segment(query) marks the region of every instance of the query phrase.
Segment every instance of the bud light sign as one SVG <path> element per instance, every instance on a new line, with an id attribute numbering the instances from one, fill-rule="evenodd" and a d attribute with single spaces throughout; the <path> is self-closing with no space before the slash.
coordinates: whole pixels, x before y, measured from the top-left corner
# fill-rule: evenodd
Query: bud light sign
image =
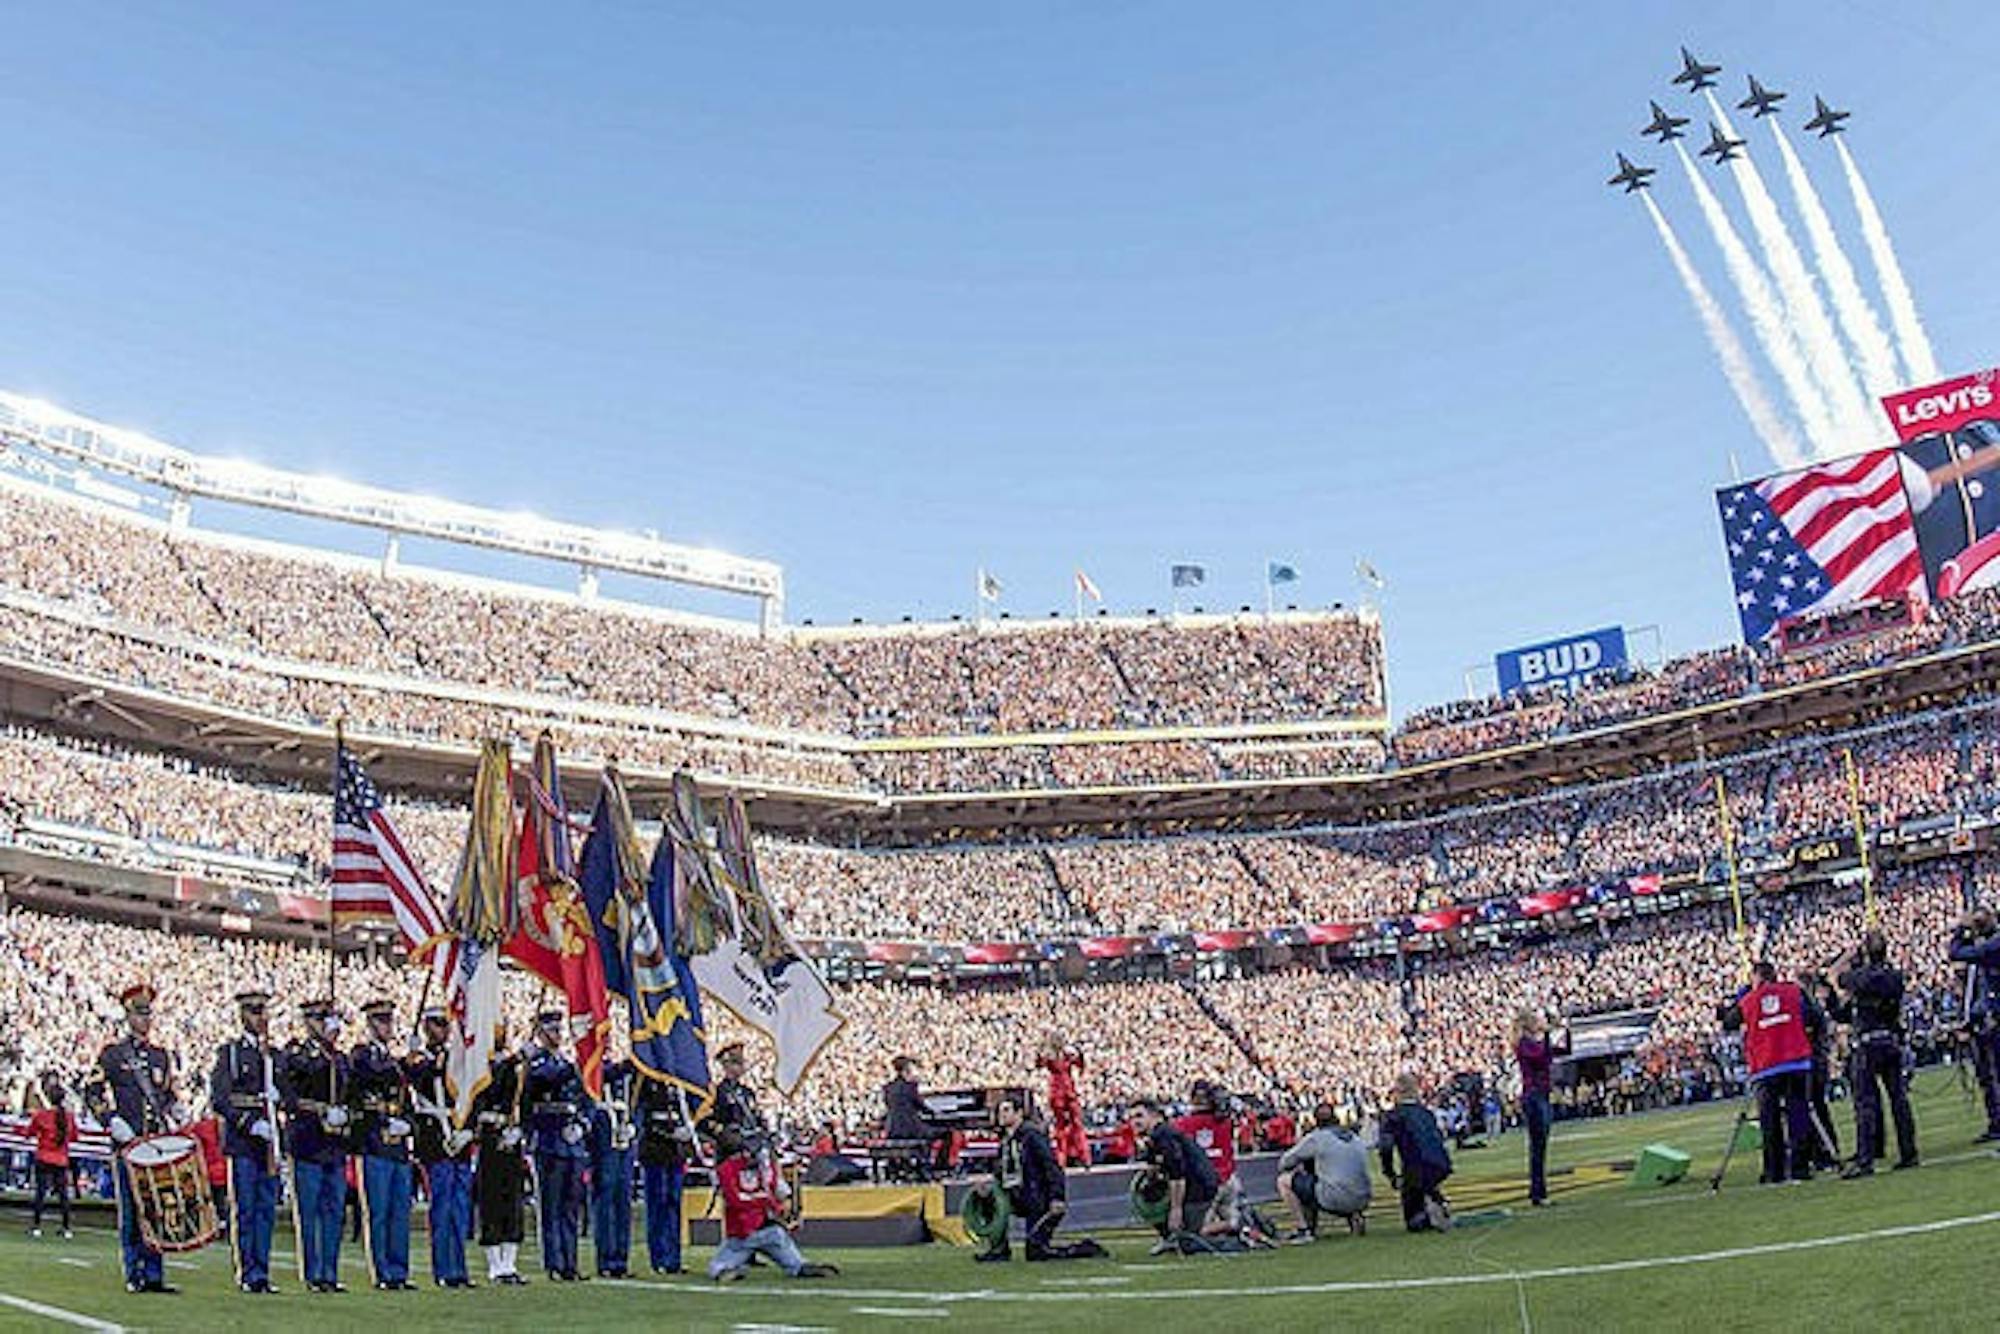
<path id="1" fill-rule="evenodd" d="M 1571 689 L 1593 673 L 1625 665 L 1628 659 L 1624 628 L 1615 626 L 1496 654 L 1495 661 L 1499 687 L 1502 695 L 1555 684 Z"/>

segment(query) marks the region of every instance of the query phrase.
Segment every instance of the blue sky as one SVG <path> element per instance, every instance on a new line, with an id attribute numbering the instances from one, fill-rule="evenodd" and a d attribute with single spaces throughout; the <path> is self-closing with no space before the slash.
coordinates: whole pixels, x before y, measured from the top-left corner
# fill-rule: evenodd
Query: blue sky
<path id="1" fill-rule="evenodd" d="M 1380 566 L 1398 711 L 1459 692 L 1462 669 L 1501 648 L 1603 623 L 1660 624 L 1670 653 L 1724 641 L 1735 632 L 1709 488 L 1761 457 L 1641 210 L 1600 183 L 1659 95 L 1683 40 L 1730 70 L 1855 109 L 1851 143 L 1876 189 L 1946 369 L 1999 361 L 2000 269 L 1983 205 L 2000 129 L 1992 72 L 2000 6 L 1944 3 L 1903 14 L 1846 0 L 1830 4 L 764 6 L 424 5 L 40 6 L 10 16 L 0 383 L 199 448 L 724 546 L 785 563 L 794 619 L 966 612 L 976 566 L 998 572 L 1016 616 L 1069 607 L 1071 569 L 1086 568 L 1117 610 L 1167 605 L 1170 561 L 1206 563 L 1209 607 L 1259 602 L 1266 557 L 1300 568 L 1299 602 L 1354 601 L 1356 556 Z M 1722 287 L 1686 187 L 1662 174 L 1661 202 Z M 1828 154 L 1807 152 L 1841 224 L 1850 217 Z"/>

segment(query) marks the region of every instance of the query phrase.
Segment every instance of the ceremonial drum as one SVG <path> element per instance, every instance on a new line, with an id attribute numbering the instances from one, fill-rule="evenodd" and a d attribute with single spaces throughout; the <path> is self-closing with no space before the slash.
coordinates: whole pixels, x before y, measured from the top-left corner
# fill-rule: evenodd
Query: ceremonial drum
<path id="1" fill-rule="evenodd" d="M 140 1233 L 149 1247 L 166 1253 L 197 1250 L 215 1240 L 222 1230 L 210 1189 L 205 1157 L 199 1142 L 187 1134 L 163 1133 L 136 1140 L 123 1149 L 120 1156 L 128 1172 Z"/>

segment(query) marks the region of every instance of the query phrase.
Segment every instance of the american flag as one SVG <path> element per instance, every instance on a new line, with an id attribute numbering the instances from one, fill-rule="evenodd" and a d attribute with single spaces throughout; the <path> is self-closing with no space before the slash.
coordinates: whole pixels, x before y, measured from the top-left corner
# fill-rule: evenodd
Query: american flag
<path id="1" fill-rule="evenodd" d="M 331 906 L 335 923 L 394 920 L 407 949 L 415 951 L 449 934 L 443 912 L 384 807 L 381 795 L 353 755 L 343 747 L 337 749 Z"/>
<path id="2" fill-rule="evenodd" d="M 1745 642 L 1758 643 L 1769 636 L 1781 620 L 1805 612 L 1890 596 L 1924 595 L 1924 573 L 1911 511 L 1902 483 L 1896 451 L 1884 449 L 1718 491 L 1717 498 Z"/>

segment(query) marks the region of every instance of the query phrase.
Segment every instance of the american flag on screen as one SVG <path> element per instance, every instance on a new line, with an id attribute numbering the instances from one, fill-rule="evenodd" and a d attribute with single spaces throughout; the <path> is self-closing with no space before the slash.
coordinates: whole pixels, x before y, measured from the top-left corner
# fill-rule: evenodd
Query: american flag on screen
<path id="1" fill-rule="evenodd" d="M 1884 449 L 1719 491 L 1717 497 L 1745 642 L 1762 642 L 1786 617 L 1870 599 L 1924 593 L 1924 573 L 1910 507 L 1902 484 L 1897 452 Z"/>
<path id="2" fill-rule="evenodd" d="M 335 924 L 363 921 L 395 921 L 406 948 L 414 952 L 448 934 L 443 912 L 385 810 L 381 795 L 353 755 L 342 746 L 337 749 L 331 901 Z"/>

